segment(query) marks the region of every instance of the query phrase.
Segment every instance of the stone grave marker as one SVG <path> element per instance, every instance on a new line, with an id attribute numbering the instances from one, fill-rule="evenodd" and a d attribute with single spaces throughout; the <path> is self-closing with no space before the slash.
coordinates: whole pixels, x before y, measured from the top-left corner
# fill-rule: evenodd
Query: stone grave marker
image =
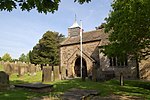
<path id="1" fill-rule="evenodd" d="M 52 81 L 52 69 L 49 65 L 49 67 L 45 67 L 43 68 L 42 77 L 42 82 L 48 82 Z"/>
<path id="2" fill-rule="evenodd" d="M 20 66 L 19 69 L 18 75 L 21 76 L 23 76 L 25 74 L 25 70 L 24 66 Z"/>
<path id="3" fill-rule="evenodd" d="M 11 75 L 12 71 L 12 67 L 10 63 L 5 63 L 4 66 L 4 70 L 7 74 Z"/>
<path id="4" fill-rule="evenodd" d="M 5 87 L 9 85 L 9 75 L 3 71 L 0 71 L 0 89 Z"/>
<path id="5" fill-rule="evenodd" d="M 37 72 L 41 71 L 40 66 L 41 65 L 37 65 L 35 66 L 36 68 L 36 72 Z"/>
<path id="6" fill-rule="evenodd" d="M 18 73 L 18 68 L 17 64 L 13 63 L 11 64 L 13 72 L 12 70 L 13 73 Z"/>
<path id="7" fill-rule="evenodd" d="M 53 69 L 54 75 L 54 80 L 53 78 L 54 82 L 56 80 L 60 80 L 61 78 L 60 77 L 60 73 L 59 66 L 54 66 L 54 71 Z"/>
<path id="8" fill-rule="evenodd" d="M 30 67 L 30 75 L 36 75 L 36 68 L 34 64 L 31 64 Z"/>

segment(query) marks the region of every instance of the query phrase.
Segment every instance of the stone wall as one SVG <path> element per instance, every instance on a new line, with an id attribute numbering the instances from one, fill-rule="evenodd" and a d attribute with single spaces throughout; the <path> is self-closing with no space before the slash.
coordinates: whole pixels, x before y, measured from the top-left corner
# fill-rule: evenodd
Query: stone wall
<path id="1" fill-rule="evenodd" d="M 108 71 L 113 71 L 115 76 L 115 78 L 119 79 L 118 78 L 120 77 L 120 73 L 123 73 L 125 79 L 136 79 L 137 78 L 136 74 L 137 75 L 136 63 L 135 60 L 130 57 L 128 57 L 128 61 L 127 59 L 128 65 L 126 66 L 110 66 L 110 62 L 108 57 L 106 55 L 105 57 L 103 53 L 101 53 L 99 54 L 100 58 L 99 56 L 100 60 L 100 67 L 97 73 L 101 74 L 97 76 L 101 77 L 99 76 L 104 77 L 102 74 L 103 72 Z"/>
<path id="2" fill-rule="evenodd" d="M 150 58 L 146 60 L 143 60 L 141 61 L 139 71 L 140 69 L 140 78 L 146 80 L 150 80 Z"/>
<path id="3" fill-rule="evenodd" d="M 74 67 L 76 59 L 80 56 L 80 45 L 78 44 L 74 45 L 66 46 L 62 46 L 60 49 L 61 65 L 62 76 L 65 77 L 66 77 L 66 69 L 68 69 L 68 75 L 69 77 L 73 76 L 74 78 L 75 74 L 74 71 Z M 99 67 L 99 56 L 98 52 L 99 54 L 98 46 L 100 42 L 100 41 L 97 42 L 83 43 L 83 58 L 86 62 L 88 74 L 90 74 L 92 72 L 93 62 L 97 62 L 96 63 Z"/>
<path id="4" fill-rule="evenodd" d="M 74 28 L 68 28 L 68 36 L 71 37 L 76 36 L 80 34 L 80 28 L 78 27 Z"/>

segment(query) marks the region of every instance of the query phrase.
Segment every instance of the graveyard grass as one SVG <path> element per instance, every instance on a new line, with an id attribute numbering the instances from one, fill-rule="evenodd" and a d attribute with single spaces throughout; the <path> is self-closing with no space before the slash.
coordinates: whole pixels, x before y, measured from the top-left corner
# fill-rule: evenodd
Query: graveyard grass
<path id="1" fill-rule="evenodd" d="M 0 71 L 3 71 L 3 68 L 1 64 L 0 65 Z"/>
<path id="2" fill-rule="evenodd" d="M 120 86 L 118 80 L 113 80 L 102 82 L 95 82 L 88 80 L 84 81 L 86 82 L 81 81 L 81 79 L 73 79 L 71 80 L 58 80 L 54 82 L 49 82 L 45 84 L 53 84 L 54 86 L 54 91 L 50 93 L 38 93 L 30 92 L 26 90 L 22 89 L 17 89 L 1 90 L 0 88 L 0 100 L 12 100 L 10 99 L 17 100 L 25 100 L 30 99 L 36 97 L 38 97 L 47 96 L 51 98 L 51 97 L 55 97 L 55 98 L 59 97 L 59 95 L 63 93 L 69 89 L 74 88 L 90 89 L 94 89 L 99 91 L 101 93 L 98 95 L 103 96 L 117 95 L 121 95 L 138 96 L 148 100 L 150 99 L 150 82 L 134 81 L 125 81 L 125 86 Z M 14 74 L 10 76 L 10 85 L 17 84 L 26 83 L 41 82 L 41 78 L 42 76 L 41 72 L 39 72 L 34 76 L 30 76 L 27 74 L 23 76 L 19 77 L 18 78 L 17 74 Z M 0 67 L 1 69 L 1 65 Z"/>

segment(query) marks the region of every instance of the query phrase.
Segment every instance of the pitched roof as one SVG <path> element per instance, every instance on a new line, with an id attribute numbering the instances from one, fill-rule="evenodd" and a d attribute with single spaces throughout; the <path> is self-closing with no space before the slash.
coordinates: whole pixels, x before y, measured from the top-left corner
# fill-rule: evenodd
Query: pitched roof
<path id="1" fill-rule="evenodd" d="M 104 29 L 100 29 L 96 30 L 87 32 L 84 32 L 82 37 L 83 41 L 82 39 L 83 43 L 97 41 L 103 40 L 107 40 L 108 38 L 108 34 L 104 32 Z M 80 42 L 80 36 L 75 36 L 73 37 L 69 37 L 64 40 L 60 45 L 62 46 L 75 44 L 79 44 Z"/>
<path id="2" fill-rule="evenodd" d="M 73 28 L 80 27 L 76 20 L 75 21 L 71 27 L 68 28 Z"/>
<path id="3" fill-rule="evenodd" d="M 90 56 L 88 52 L 85 52 L 85 50 L 82 51 L 83 55 L 84 55 L 89 58 L 92 62 L 96 62 L 95 59 Z M 71 57 L 75 54 L 78 56 L 80 56 L 80 52 L 78 52 L 78 50 L 81 51 L 79 47 L 76 51 L 75 50 L 73 54 L 72 54 L 68 60 L 70 60 L 70 58 L 73 58 Z M 79 53 L 79 54 L 78 55 L 78 53 Z"/>

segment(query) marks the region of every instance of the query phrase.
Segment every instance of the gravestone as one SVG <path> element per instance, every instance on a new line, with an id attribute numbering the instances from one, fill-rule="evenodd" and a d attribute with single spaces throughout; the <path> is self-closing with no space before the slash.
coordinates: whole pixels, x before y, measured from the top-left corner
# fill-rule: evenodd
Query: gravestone
<path id="1" fill-rule="evenodd" d="M 8 62 L 7 61 L 4 65 L 4 70 L 7 74 L 11 75 L 12 73 L 12 69 L 13 71 L 11 64 Z"/>
<path id="2" fill-rule="evenodd" d="M 45 67 L 43 68 L 42 77 L 42 82 L 48 82 L 52 81 L 52 69 L 49 65 L 49 67 Z"/>
<path id="3" fill-rule="evenodd" d="M 13 63 L 11 64 L 12 68 L 12 72 L 14 73 L 18 73 L 18 68 L 17 64 Z"/>
<path id="4" fill-rule="evenodd" d="M 53 80 L 55 81 L 56 80 L 60 80 L 60 71 L 59 66 L 54 66 L 53 70 L 54 76 Z"/>
<path id="5" fill-rule="evenodd" d="M 34 75 L 32 76 L 36 75 L 36 68 L 34 64 L 31 64 L 30 67 L 30 75 Z"/>
<path id="6" fill-rule="evenodd" d="M 8 85 L 9 83 L 9 75 L 3 71 L 0 71 L 0 84 L 4 85 Z"/>
<path id="7" fill-rule="evenodd" d="M 24 66 L 20 66 L 19 69 L 18 75 L 21 76 L 23 76 L 25 74 L 25 70 Z"/>
<path id="8" fill-rule="evenodd" d="M 36 67 L 36 72 L 37 72 L 41 71 L 40 67 L 41 66 L 37 64 L 35 67 Z"/>

